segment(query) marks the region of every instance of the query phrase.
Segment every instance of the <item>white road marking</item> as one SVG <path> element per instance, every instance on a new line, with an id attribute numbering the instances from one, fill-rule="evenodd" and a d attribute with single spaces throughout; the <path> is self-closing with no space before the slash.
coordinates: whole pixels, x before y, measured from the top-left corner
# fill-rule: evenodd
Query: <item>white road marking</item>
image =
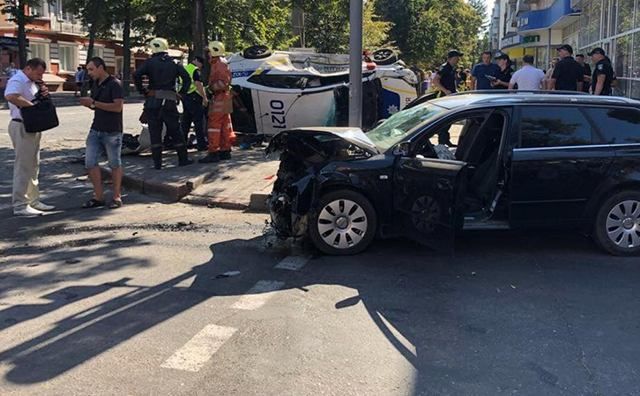
<path id="1" fill-rule="evenodd" d="M 233 309 L 248 310 L 254 310 L 261 307 L 275 294 L 274 292 L 280 289 L 284 286 L 284 282 L 265 280 L 260 280 L 250 290 L 231 306 Z"/>
<path id="2" fill-rule="evenodd" d="M 297 271 L 304 267 L 307 263 L 309 261 L 309 257 L 301 256 L 288 256 L 278 263 L 274 268 L 277 269 Z"/>
<path id="3" fill-rule="evenodd" d="M 178 350 L 161 365 L 160 367 L 193 372 L 198 372 L 211 358 L 227 340 L 233 336 L 237 329 L 210 324 L 206 326 L 182 347 Z"/>

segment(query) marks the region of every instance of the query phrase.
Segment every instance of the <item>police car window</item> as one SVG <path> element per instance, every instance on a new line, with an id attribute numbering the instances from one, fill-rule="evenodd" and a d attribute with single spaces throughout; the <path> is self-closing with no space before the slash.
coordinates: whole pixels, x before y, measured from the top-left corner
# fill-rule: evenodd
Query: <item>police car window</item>
<path id="1" fill-rule="evenodd" d="M 521 109 L 521 142 L 520 147 L 525 148 L 551 147 L 566 146 L 588 145 L 592 144 L 592 127 L 579 109 L 570 107 L 532 106 L 523 106 Z"/>
<path id="2" fill-rule="evenodd" d="M 273 88 L 290 89 L 303 89 L 307 81 L 307 76 L 283 75 L 260 74 L 252 76 L 248 80 L 249 82 Z"/>
<path id="3" fill-rule="evenodd" d="M 604 139 L 603 143 L 610 144 L 625 144 L 640 143 L 640 111 L 629 108 L 588 108 L 586 110 L 588 115 L 595 123 L 598 127 Z"/>

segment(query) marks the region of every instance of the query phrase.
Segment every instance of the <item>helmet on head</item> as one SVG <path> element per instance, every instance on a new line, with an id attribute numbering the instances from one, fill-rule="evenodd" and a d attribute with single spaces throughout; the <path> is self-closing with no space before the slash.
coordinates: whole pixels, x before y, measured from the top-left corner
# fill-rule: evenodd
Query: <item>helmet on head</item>
<path id="1" fill-rule="evenodd" d="M 218 41 L 214 41 L 209 43 L 209 47 L 211 57 L 224 56 L 225 51 L 225 48 L 223 43 Z"/>
<path id="2" fill-rule="evenodd" d="M 163 38 L 157 37 L 150 41 L 149 46 L 153 54 L 157 53 L 166 52 L 167 52 L 169 48 L 169 45 L 167 40 Z"/>

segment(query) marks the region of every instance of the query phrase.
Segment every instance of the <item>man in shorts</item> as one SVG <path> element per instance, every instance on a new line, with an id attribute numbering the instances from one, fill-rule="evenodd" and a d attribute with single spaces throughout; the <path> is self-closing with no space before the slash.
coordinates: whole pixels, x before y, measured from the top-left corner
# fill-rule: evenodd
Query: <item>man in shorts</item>
<path id="1" fill-rule="evenodd" d="M 80 104 L 95 111 L 94 118 L 86 143 L 85 164 L 94 188 L 94 197 L 84 204 L 83 208 L 92 208 L 105 206 L 100 168 L 98 164 L 102 153 L 106 152 L 110 168 L 112 169 L 113 197 L 109 207 L 113 209 L 122 207 L 121 187 L 123 172 L 121 161 L 121 153 L 123 129 L 123 119 L 122 115 L 124 99 L 123 90 L 119 82 L 107 72 L 104 60 L 99 57 L 94 57 L 87 62 L 86 71 L 93 81 L 91 91 L 91 97 L 80 98 Z"/>

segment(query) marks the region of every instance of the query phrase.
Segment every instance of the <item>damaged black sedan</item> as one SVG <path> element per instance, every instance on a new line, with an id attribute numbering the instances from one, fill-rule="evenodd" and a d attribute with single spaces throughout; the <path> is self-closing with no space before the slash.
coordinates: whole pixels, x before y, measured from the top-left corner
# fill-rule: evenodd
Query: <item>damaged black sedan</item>
<path id="1" fill-rule="evenodd" d="M 580 227 L 592 234 L 601 247 L 613 254 L 627 255 L 640 253 L 640 138 L 640 103 L 622 98 L 600 98 L 581 95 L 555 95 L 543 93 L 488 93 L 476 92 L 433 100 L 397 113 L 368 133 L 352 128 L 305 128 L 286 131 L 275 136 L 267 149 L 269 153 L 280 153 L 280 167 L 269 202 L 273 226 L 280 237 L 308 237 L 321 252 L 336 255 L 356 254 L 367 248 L 376 237 L 406 237 L 439 249 L 451 249 L 456 231 L 464 229 L 506 229 L 524 227 Z"/>

